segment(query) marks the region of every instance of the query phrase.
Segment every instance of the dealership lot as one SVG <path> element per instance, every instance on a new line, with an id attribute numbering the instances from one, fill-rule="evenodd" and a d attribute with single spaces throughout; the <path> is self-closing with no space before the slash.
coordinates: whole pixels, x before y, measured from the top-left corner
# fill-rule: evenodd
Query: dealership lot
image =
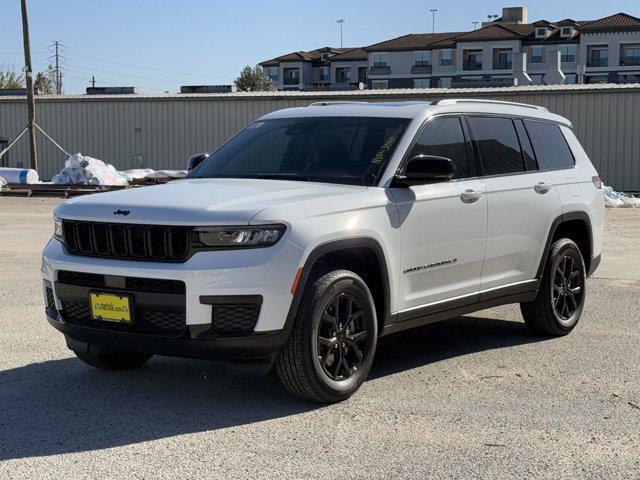
<path id="1" fill-rule="evenodd" d="M 548 340 L 529 336 L 516 306 L 496 308 L 383 339 L 370 379 L 350 401 L 326 407 L 298 401 L 282 390 L 275 375 L 253 378 L 227 376 L 219 363 L 157 357 L 139 371 L 108 373 L 93 370 L 74 359 L 61 338 L 44 320 L 39 268 L 40 250 L 51 234 L 54 199 L 0 197 L 0 478 L 265 478 L 392 478 L 504 478 L 530 476 L 549 478 L 636 478 L 640 461 L 640 209 L 608 210 L 602 265 L 588 284 L 588 300 L 581 323 L 569 337 Z"/>

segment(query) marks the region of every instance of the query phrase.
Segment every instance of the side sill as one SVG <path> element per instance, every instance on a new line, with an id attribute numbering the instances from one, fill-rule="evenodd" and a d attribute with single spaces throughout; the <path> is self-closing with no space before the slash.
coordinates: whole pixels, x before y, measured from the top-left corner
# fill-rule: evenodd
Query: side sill
<path id="1" fill-rule="evenodd" d="M 418 309 L 411 312 L 411 318 L 403 318 L 399 313 L 397 322 L 384 327 L 380 335 L 383 336 L 405 330 L 453 318 L 470 313 L 502 305 L 513 303 L 528 302 L 532 301 L 536 298 L 538 282 L 536 280 L 534 284 L 529 282 L 525 284 L 492 291 L 480 295 L 480 297 L 477 301 L 461 305 L 459 300 L 437 304 L 438 310 L 434 311 L 434 306 L 429 306 L 422 309 Z M 530 290 L 521 290 L 527 286 Z M 536 285 L 534 289 L 530 289 L 532 285 Z M 518 289 L 519 286 L 520 291 L 513 291 Z"/>

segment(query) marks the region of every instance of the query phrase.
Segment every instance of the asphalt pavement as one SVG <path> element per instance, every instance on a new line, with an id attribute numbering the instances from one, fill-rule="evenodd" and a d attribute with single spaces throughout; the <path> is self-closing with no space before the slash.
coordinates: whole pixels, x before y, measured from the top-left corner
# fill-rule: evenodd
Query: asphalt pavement
<path id="1" fill-rule="evenodd" d="M 88 368 L 73 357 L 62 337 L 45 322 L 39 272 L 40 251 L 52 232 L 51 212 L 58 199 L 0 198 L 0 479 L 277 478 L 367 478 L 504 478 L 595 479 L 640 478 L 640 210 L 608 210 L 603 265 L 588 283 L 588 299 L 581 322 L 568 337 L 553 339 L 533 338 L 525 328 L 517 305 L 496 308 L 388 337 L 382 340 L 370 378 L 351 400 L 327 407 L 296 400 L 282 389 L 275 374 L 259 378 L 228 376 L 219 363 L 156 357 L 139 371 L 107 373 Z"/>

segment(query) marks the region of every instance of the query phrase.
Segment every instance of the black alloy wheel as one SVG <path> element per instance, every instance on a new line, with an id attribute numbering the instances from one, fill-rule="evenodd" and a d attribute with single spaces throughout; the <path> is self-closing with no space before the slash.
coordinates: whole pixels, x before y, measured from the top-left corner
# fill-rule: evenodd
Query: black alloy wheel
<path id="1" fill-rule="evenodd" d="M 356 297 L 347 293 L 339 293 L 326 308 L 322 315 L 317 337 L 318 360 L 323 371 L 328 377 L 335 381 L 345 380 L 358 371 L 364 357 L 368 354 L 370 346 L 369 341 L 369 332 L 364 317 L 366 313 Z"/>

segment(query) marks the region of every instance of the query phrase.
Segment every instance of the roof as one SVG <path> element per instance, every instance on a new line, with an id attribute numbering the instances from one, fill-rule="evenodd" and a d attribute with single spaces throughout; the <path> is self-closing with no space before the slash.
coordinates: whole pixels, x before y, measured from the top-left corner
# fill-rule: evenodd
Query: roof
<path id="1" fill-rule="evenodd" d="M 306 61 L 313 62 L 321 61 L 321 57 L 323 53 L 329 53 L 336 55 L 351 51 L 357 49 L 353 47 L 347 48 L 323 47 L 310 51 L 297 51 L 268 60 L 260 63 L 260 65 L 264 67 L 271 66 L 276 66 L 282 62 L 302 62 Z"/>
<path id="2" fill-rule="evenodd" d="M 620 12 L 613 15 L 596 20 L 584 23 L 579 27 L 581 31 L 586 32 L 609 30 L 640 30 L 640 18 L 638 18 L 628 14 Z"/>
<path id="3" fill-rule="evenodd" d="M 367 61 L 367 52 L 362 48 L 356 48 L 334 56 L 333 55 L 330 59 L 331 62 L 338 61 Z"/>
<path id="4" fill-rule="evenodd" d="M 436 45 L 440 47 L 453 39 L 463 32 L 443 32 L 445 33 L 425 34 L 411 34 L 405 35 L 389 40 L 368 46 L 363 48 L 366 51 L 397 51 L 423 49 L 429 49 Z"/>
<path id="5" fill-rule="evenodd" d="M 439 113 L 496 113 L 514 115 L 522 115 L 544 119 L 571 126 L 568 120 L 558 115 L 551 113 L 545 108 L 525 104 L 481 99 L 469 99 L 459 98 L 439 101 L 395 102 L 348 102 L 311 105 L 304 107 L 287 108 L 266 114 L 260 119 L 345 116 L 368 117 L 401 118 L 415 119 Z"/>
<path id="6" fill-rule="evenodd" d="M 534 30 L 534 26 L 530 24 L 503 24 L 493 23 L 486 26 L 463 34 L 456 37 L 456 41 L 461 42 L 495 40 L 503 40 L 520 39 L 531 34 Z"/>

